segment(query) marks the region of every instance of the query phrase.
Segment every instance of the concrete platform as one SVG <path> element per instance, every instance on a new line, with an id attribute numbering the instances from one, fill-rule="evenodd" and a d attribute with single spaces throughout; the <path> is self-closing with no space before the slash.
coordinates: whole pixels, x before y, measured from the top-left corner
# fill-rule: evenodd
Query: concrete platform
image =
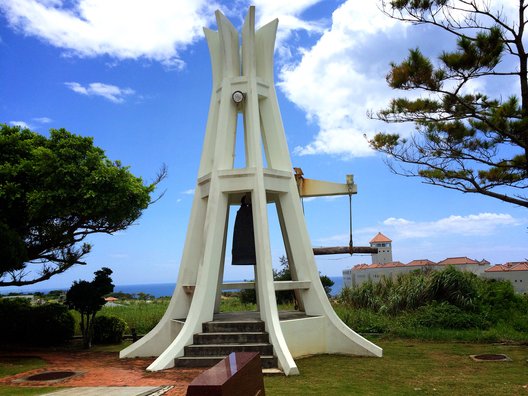
<path id="1" fill-rule="evenodd" d="M 158 386 L 154 387 L 148 386 L 150 387 L 75 387 L 49 393 L 43 393 L 43 395 L 50 396 L 123 396 L 160 396 L 166 393 L 168 390 L 172 389 L 172 386 Z"/>
<path id="2" fill-rule="evenodd" d="M 242 311 L 238 312 L 225 312 L 214 314 L 213 321 L 260 321 L 260 313 L 257 311 Z M 306 318 L 310 317 L 304 312 L 292 310 L 293 311 L 279 311 L 279 320 L 282 321 L 289 320 Z"/>

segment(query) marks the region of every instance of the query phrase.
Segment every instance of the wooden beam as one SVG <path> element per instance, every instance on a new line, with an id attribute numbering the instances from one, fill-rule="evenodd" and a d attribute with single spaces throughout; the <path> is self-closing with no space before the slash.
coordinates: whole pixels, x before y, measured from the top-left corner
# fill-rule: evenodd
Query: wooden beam
<path id="1" fill-rule="evenodd" d="M 349 246 L 341 246 L 339 247 L 331 247 L 313 248 L 314 255 L 320 255 L 343 254 L 351 254 L 355 253 L 362 254 L 377 254 L 379 249 L 371 247 L 356 246 L 352 247 L 352 253 Z"/>

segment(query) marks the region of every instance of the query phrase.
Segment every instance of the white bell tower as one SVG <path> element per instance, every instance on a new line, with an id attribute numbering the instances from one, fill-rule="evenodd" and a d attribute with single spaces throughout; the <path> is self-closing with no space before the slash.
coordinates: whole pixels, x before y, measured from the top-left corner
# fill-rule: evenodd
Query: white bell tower
<path id="1" fill-rule="evenodd" d="M 245 194 L 251 198 L 256 253 L 255 280 L 259 314 L 264 323 L 280 367 L 287 376 L 300 373 L 293 358 L 309 354 L 334 353 L 373 356 L 382 356 L 382 350 L 347 327 L 334 312 L 321 284 L 306 226 L 284 132 L 274 85 L 273 55 L 278 19 L 255 31 L 255 8 L 251 6 L 242 29 L 242 43 L 240 49 L 238 32 L 222 13 L 216 12 L 218 32 L 205 29 L 212 64 L 213 84 L 207 126 L 192 210 L 176 287 L 167 311 L 156 327 L 144 337 L 121 352 L 120 357 L 159 356 L 147 369 L 154 371 L 174 366 L 174 359 L 183 355 L 185 346 L 191 344 L 195 333 L 200 332 L 203 323 L 213 320 L 222 287 L 229 207 L 240 203 Z M 274 282 L 273 277 L 267 207 L 268 203 L 276 207 L 293 280 L 288 282 Z M 276 302 L 275 290 L 295 289 L 306 315 L 299 319 L 280 321 Z M 238 113 L 243 115 L 244 126 L 245 168 L 234 168 L 234 156 Z"/>

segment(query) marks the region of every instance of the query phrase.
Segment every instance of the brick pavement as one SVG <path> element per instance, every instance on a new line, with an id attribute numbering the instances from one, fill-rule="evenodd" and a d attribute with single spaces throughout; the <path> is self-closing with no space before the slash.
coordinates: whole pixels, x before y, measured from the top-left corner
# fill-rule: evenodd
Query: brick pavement
<path id="1" fill-rule="evenodd" d="M 40 351 L 27 351 L 23 353 L 13 352 L 0 352 L 0 356 L 38 356 L 49 364 L 44 368 L 33 370 L 8 377 L 0 378 L 0 384 L 12 386 L 29 386 L 80 387 L 107 386 L 157 386 L 170 385 L 174 387 L 164 395 L 171 396 L 185 395 L 188 384 L 205 369 L 199 368 L 186 369 L 182 368 L 176 368 L 155 372 L 147 372 L 146 368 L 152 362 L 154 358 L 143 358 L 119 359 L 117 352 L 74 351 L 68 352 Z M 46 371 L 71 371 L 82 372 L 81 374 L 58 382 L 48 382 L 20 381 L 22 378 Z"/>

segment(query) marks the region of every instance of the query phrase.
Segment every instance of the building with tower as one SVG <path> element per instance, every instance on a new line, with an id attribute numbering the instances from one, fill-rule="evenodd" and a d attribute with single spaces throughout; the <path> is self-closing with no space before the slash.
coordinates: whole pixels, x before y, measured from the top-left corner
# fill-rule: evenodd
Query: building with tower
<path id="1" fill-rule="evenodd" d="M 378 254 L 372 254 L 372 264 L 384 264 L 389 263 L 393 261 L 392 256 L 392 240 L 387 237 L 380 232 L 369 242 L 371 247 L 378 248 Z"/>
<path id="2" fill-rule="evenodd" d="M 345 287 L 358 286 L 367 281 L 378 282 L 384 277 L 396 278 L 400 274 L 418 270 L 427 271 L 436 270 L 440 271 L 448 266 L 452 266 L 461 271 L 468 271 L 485 278 L 510 281 L 517 293 L 528 293 L 528 262 L 514 262 L 491 266 L 489 260 L 477 260 L 466 257 L 450 257 L 437 262 L 426 259 L 415 259 L 406 264 L 392 260 L 392 240 L 380 232 L 370 240 L 370 246 L 378 249 L 378 254 L 372 254 L 372 264 L 363 263 L 342 271 L 343 275 L 343 283 Z"/>

